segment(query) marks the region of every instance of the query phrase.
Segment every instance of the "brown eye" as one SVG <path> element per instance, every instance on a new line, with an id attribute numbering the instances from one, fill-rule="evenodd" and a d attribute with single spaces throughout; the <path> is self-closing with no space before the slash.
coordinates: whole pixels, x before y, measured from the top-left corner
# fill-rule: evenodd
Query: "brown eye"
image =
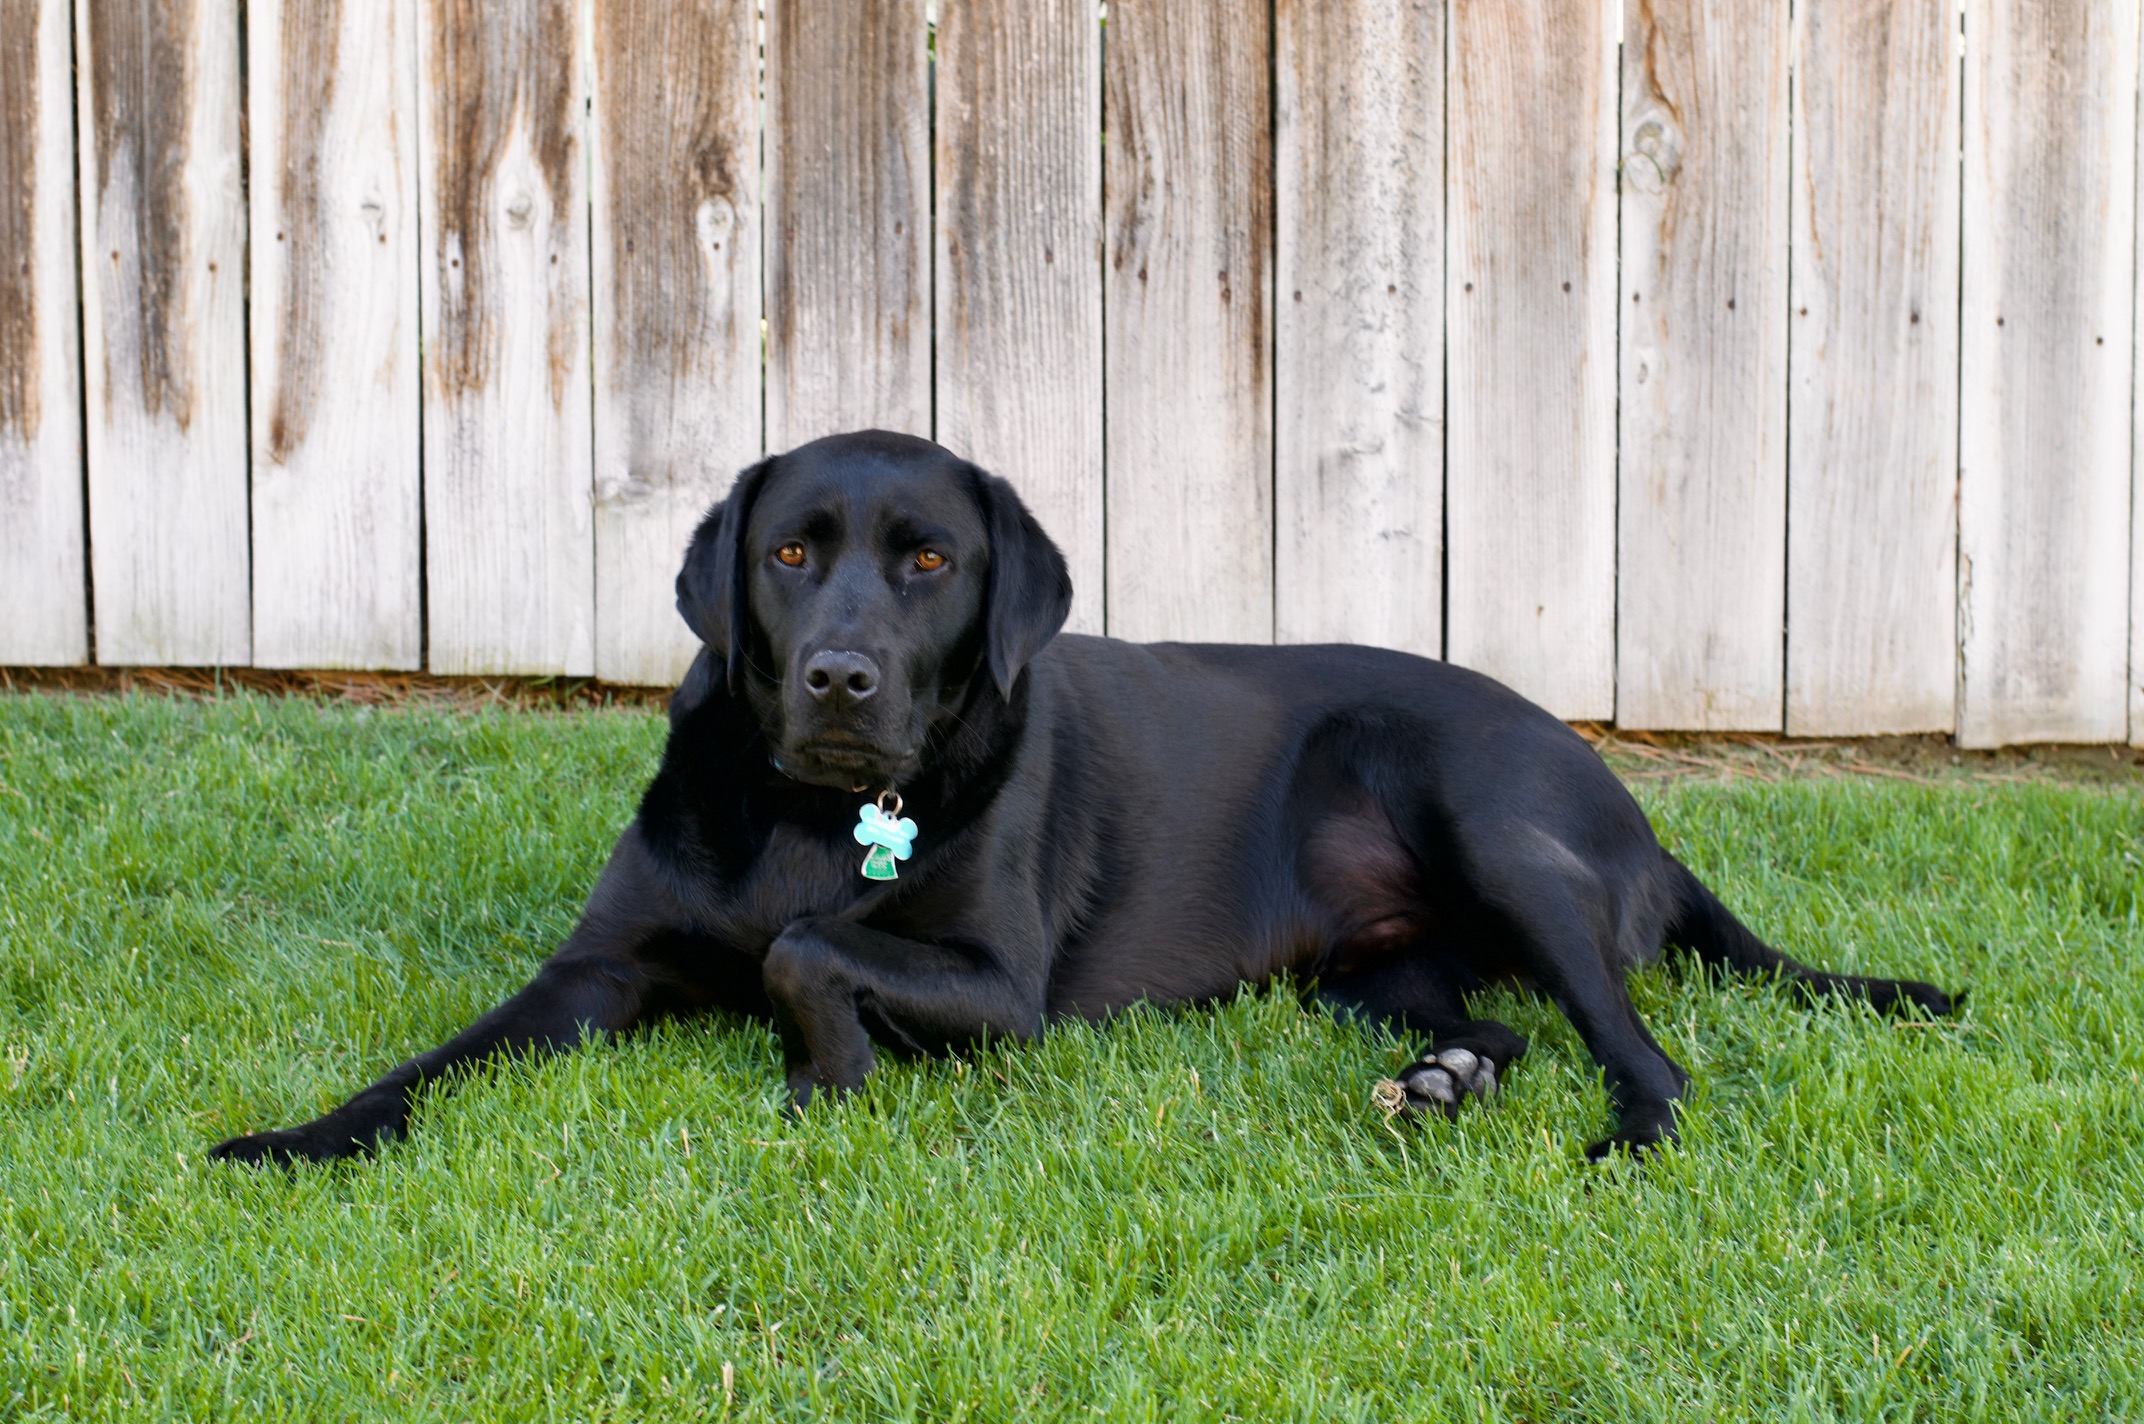
<path id="1" fill-rule="evenodd" d="M 946 562 L 946 558 L 935 550 L 925 549 L 916 555 L 914 565 L 919 571 L 932 572 L 942 568 Z"/>
<path id="2" fill-rule="evenodd" d="M 804 547 L 799 543 L 791 542 L 783 545 L 776 552 L 776 557 L 779 562 L 788 567 L 799 567 L 805 562 L 806 554 Z"/>

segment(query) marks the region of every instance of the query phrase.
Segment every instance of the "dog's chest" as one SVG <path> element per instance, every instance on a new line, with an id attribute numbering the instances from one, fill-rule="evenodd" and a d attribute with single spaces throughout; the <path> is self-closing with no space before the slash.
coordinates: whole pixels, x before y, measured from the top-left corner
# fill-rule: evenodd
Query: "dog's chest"
<path id="1" fill-rule="evenodd" d="M 800 919 L 817 916 L 852 917 L 862 902 L 881 893 L 879 885 L 861 874 L 866 849 L 851 842 L 836 842 L 816 830 L 790 825 L 776 825 L 746 872 L 722 892 L 729 938 L 751 953 L 760 954 L 786 926 Z"/>

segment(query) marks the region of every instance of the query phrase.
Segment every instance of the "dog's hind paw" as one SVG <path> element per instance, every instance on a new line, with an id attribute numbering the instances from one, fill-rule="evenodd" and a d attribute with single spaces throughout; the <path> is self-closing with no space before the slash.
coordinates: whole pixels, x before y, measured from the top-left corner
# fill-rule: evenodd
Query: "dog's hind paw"
<path id="1" fill-rule="evenodd" d="M 1623 1158 L 1643 1160 L 1663 1147 L 1673 1145 L 1679 1140 L 1672 1102 L 1658 1102 L 1623 1110 L 1616 1129 L 1609 1137 L 1588 1146 L 1584 1155 L 1589 1162 L 1599 1164 Z"/>
<path id="2" fill-rule="evenodd" d="M 1498 1089 L 1498 1068 L 1492 1057 L 1465 1047 L 1451 1046 L 1433 1051 L 1402 1071 L 1395 1081 L 1379 1084 L 1379 1099 L 1390 1111 L 1416 1115 L 1435 1111 L 1454 1118 L 1468 1099 L 1484 1101 L 1493 1096 Z"/>

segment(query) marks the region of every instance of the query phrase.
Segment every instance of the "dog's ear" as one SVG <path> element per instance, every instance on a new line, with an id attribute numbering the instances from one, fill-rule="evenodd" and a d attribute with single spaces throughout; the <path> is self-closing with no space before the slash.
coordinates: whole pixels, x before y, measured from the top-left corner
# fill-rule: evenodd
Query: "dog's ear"
<path id="1" fill-rule="evenodd" d="M 985 616 L 986 661 L 1001 695 L 1009 699 L 1021 671 L 1061 628 L 1069 613 L 1072 595 L 1070 575 L 1064 557 L 1008 483 L 996 476 L 975 468 L 977 495 L 989 534 L 990 547 Z"/>
<path id="2" fill-rule="evenodd" d="M 728 685 L 733 694 L 741 684 L 749 632 L 745 592 L 747 567 L 742 547 L 749 518 L 772 462 L 770 458 L 741 471 L 727 497 L 709 510 L 692 535 L 675 587 L 677 607 L 685 622 L 709 649 L 724 660 Z"/>

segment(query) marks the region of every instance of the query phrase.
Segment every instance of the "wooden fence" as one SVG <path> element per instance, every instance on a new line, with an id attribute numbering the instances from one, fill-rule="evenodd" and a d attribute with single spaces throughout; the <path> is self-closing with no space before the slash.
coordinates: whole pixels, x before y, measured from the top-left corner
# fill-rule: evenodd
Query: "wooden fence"
<path id="1" fill-rule="evenodd" d="M 2139 0 L 1810 0 L 1555 0 L 1108 0 L 734 0 L 0 0 L 0 663 L 231 664 L 670 679 L 690 650 L 669 586 L 693 517 L 759 452 L 863 424 L 925 432 L 1013 478 L 1073 559 L 1077 627 L 1141 638 L 1360 640 L 1483 667 L 1565 715 L 1642 726 L 1853 734 L 1952 729 L 1967 743 L 2144 738 L 2144 505 L 2135 495 Z"/>

